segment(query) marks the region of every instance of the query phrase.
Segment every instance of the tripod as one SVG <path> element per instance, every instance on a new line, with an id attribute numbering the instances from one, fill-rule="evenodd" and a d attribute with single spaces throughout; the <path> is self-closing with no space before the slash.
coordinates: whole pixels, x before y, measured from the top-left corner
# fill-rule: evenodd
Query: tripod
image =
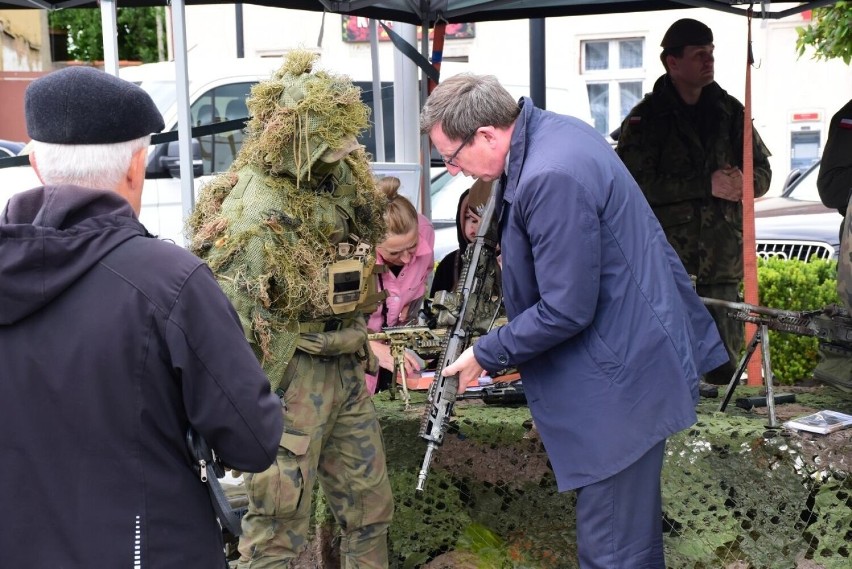
<path id="1" fill-rule="evenodd" d="M 724 412 L 758 344 L 762 344 L 762 366 L 766 387 L 766 396 L 769 418 L 768 428 L 779 428 L 776 417 L 774 389 L 769 350 L 768 325 L 760 323 L 757 327 L 737 368 L 728 386 L 724 397 L 718 411 Z"/>

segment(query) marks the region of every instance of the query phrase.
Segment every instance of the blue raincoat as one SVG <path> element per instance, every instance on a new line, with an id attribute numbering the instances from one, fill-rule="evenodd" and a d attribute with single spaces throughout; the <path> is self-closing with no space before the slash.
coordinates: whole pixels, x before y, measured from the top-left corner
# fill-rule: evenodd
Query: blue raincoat
<path id="1" fill-rule="evenodd" d="M 477 341 L 473 353 L 484 368 L 493 371 L 512 366 L 521 372 L 530 407 L 562 492 L 609 478 L 637 460 L 660 441 L 694 423 L 699 375 L 729 360 L 713 322 L 635 181 L 603 137 L 581 120 L 537 109 L 524 97 L 512 136 L 500 217 L 504 301 L 510 322 Z"/>

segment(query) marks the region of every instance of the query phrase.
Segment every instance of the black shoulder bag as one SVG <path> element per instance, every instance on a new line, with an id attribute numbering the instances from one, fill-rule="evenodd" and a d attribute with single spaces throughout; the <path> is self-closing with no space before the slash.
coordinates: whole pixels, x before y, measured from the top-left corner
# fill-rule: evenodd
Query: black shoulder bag
<path id="1" fill-rule="evenodd" d="M 186 441 L 191 456 L 194 461 L 193 466 L 200 479 L 207 487 L 215 513 L 222 527 L 236 537 L 241 534 L 241 526 L 239 516 L 233 511 L 218 479 L 225 476 L 224 467 L 215 453 L 208 445 L 205 439 L 190 426 L 187 430 Z"/>

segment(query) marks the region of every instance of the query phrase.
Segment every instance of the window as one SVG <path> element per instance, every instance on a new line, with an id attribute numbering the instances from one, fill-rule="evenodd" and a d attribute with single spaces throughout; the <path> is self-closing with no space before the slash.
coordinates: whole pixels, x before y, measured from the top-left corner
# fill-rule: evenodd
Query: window
<path id="1" fill-rule="evenodd" d="M 595 128 L 603 135 L 607 135 L 618 126 L 627 114 L 642 98 L 645 73 L 644 64 L 644 38 L 620 38 L 582 41 L 582 71 L 586 84 Z"/>

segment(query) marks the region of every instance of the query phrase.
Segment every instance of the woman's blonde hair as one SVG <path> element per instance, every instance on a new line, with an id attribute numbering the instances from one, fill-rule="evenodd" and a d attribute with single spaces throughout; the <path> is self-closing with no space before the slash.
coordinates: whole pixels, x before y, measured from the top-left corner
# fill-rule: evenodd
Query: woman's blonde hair
<path id="1" fill-rule="evenodd" d="M 384 193 L 388 200 L 388 204 L 384 216 L 388 235 L 404 235 L 418 230 L 419 221 L 416 209 L 408 199 L 398 193 L 401 183 L 397 177 L 387 176 L 377 180 L 377 188 Z"/>

